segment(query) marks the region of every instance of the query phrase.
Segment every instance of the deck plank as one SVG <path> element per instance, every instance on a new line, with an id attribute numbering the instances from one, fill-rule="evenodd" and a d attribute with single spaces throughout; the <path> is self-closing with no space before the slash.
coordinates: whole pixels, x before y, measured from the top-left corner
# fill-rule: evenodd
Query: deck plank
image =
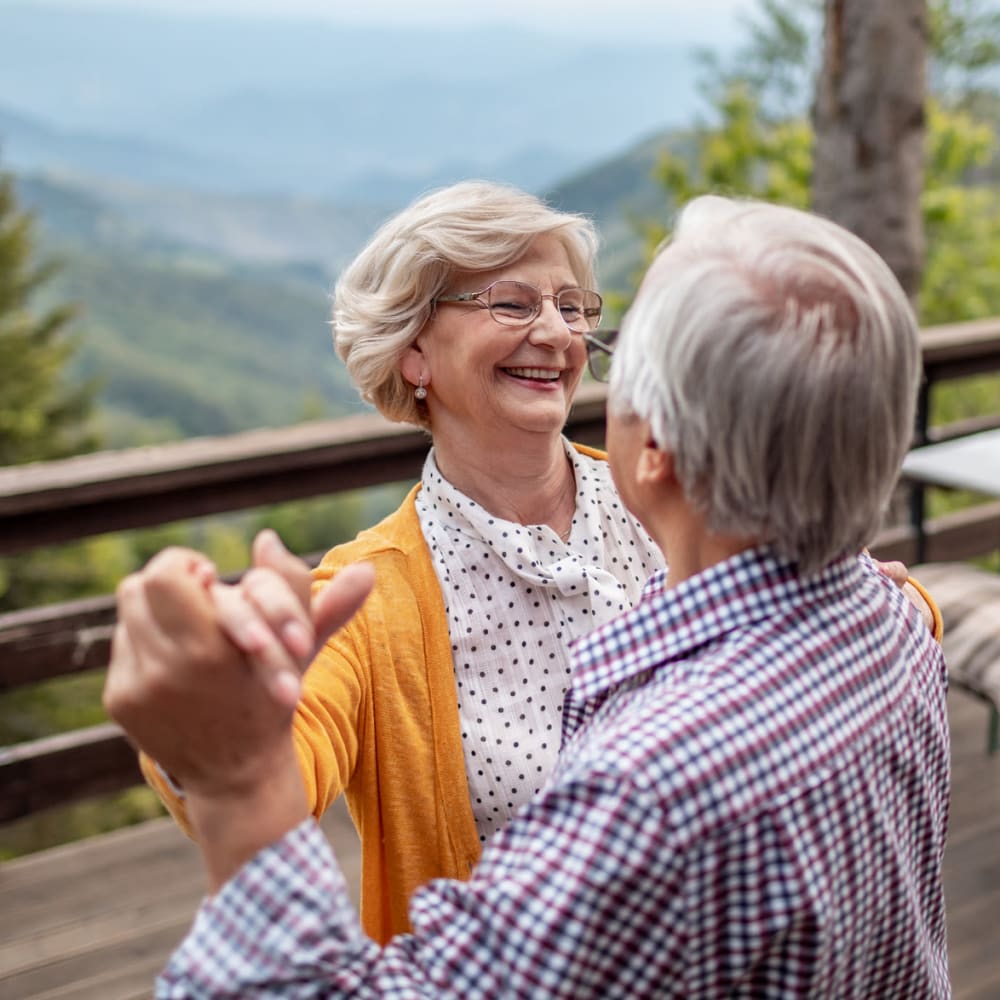
<path id="1" fill-rule="evenodd" d="M 206 885 L 197 849 L 168 819 L 159 819 L 0 865 L 0 1000 L 130 1000 L 151 995 L 153 980 L 189 927 Z M 325 816 L 322 825 L 337 853 L 355 903 L 360 889 L 360 851 L 357 837 L 344 806 L 338 802 Z"/>
<path id="2" fill-rule="evenodd" d="M 144 1000 L 151 995 L 153 979 L 188 928 L 205 886 L 196 848 L 165 818 L 0 865 L 0 1000 Z M 1000 755 L 985 756 L 987 707 L 957 690 L 948 696 L 952 737 L 952 805 L 944 875 L 949 928 L 949 950 L 955 1000 L 993 1000 L 1000 995 L 1000 955 L 995 930 L 1000 907 Z M 337 804 L 324 819 L 324 827 L 341 861 L 356 903 L 360 884 L 360 856 L 357 838 L 343 805 Z"/>

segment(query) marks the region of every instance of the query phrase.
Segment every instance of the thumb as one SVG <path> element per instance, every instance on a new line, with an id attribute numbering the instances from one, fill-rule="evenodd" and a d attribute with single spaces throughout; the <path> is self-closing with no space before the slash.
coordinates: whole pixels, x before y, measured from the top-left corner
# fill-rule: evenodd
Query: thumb
<path id="1" fill-rule="evenodd" d="M 311 570 L 305 562 L 285 548 L 276 532 L 270 529 L 263 529 L 254 540 L 252 550 L 253 566 L 270 569 L 283 578 L 304 609 L 309 609 L 312 586 L 312 577 Z"/>
<path id="2" fill-rule="evenodd" d="M 361 562 L 352 564 L 339 571 L 335 577 L 313 596 L 311 607 L 312 619 L 316 634 L 317 645 L 322 645 L 330 635 L 345 625 L 363 604 L 375 582 L 374 568 L 368 563 Z"/>

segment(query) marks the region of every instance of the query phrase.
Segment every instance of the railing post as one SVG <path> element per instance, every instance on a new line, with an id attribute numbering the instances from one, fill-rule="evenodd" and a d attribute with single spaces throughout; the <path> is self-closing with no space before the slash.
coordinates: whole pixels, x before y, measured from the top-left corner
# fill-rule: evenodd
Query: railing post
<path id="1" fill-rule="evenodd" d="M 910 486 L 909 504 L 911 525 L 914 530 L 916 547 L 915 560 L 918 565 L 925 561 L 927 552 L 926 527 L 926 498 L 924 484 L 914 483 Z M 925 371 L 925 375 L 920 385 L 917 398 L 915 418 L 915 445 L 920 446 L 928 443 L 930 397 L 932 381 L 930 373 Z"/>

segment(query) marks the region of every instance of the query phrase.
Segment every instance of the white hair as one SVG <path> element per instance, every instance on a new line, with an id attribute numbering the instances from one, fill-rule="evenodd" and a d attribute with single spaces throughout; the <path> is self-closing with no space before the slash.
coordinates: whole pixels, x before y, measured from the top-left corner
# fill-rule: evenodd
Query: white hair
<path id="1" fill-rule="evenodd" d="M 553 234 L 566 250 L 574 276 L 582 287 L 594 288 L 597 236 L 593 224 L 583 216 L 557 211 L 534 196 L 507 185 L 470 180 L 427 194 L 385 223 L 336 283 L 332 324 L 335 345 L 363 399 L 375 406 L 388 419 L 428 426 L 427 409 L 415 401 L 412 387 L 399 372 L 399 360 L 433 313 L 433 299 L 444 292 L 456 271 L 487 272 L 519 261 L 539 235 Z"/>
<path id="2" fill-rule="evenodd" d="M 657 445 L 673 453 L 680 483 L 714 533 L 764 538 L 810 573 L 843 552 L 860 550 L 876 533 L 912 436 L 916 392 L 921 375 L 920 333 L 909 301 L 885 262 L 867 244 L 827 219 L 786 207 L 707 196 L 692 201 L 682 212 L 672 238 L 653 263 L 626 318 L 612 367 L 610 397 L 615 412 L 631 412 L 648 421 Z"/>

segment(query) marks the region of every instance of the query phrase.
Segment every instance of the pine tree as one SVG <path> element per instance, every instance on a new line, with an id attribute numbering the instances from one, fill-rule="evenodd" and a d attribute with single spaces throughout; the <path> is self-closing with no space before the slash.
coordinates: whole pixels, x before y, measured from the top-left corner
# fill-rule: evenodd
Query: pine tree
<path id="1" fill-rule="evenodd" d="M 67 379 L 67 366 L 77 345 L 67 330 L 77 310 L 71 306 L 63 305 L 39 310 L 36 305 L 39 291 L 52 274 L 53 264 L 38 261 L 34 219 L 18 206 L 12 175 L 0 172 L 0 466 L 63 457 L 91 449 L 96 445 L 88 426 L 93 404 L 94 385 L 74 384 Z"/>

